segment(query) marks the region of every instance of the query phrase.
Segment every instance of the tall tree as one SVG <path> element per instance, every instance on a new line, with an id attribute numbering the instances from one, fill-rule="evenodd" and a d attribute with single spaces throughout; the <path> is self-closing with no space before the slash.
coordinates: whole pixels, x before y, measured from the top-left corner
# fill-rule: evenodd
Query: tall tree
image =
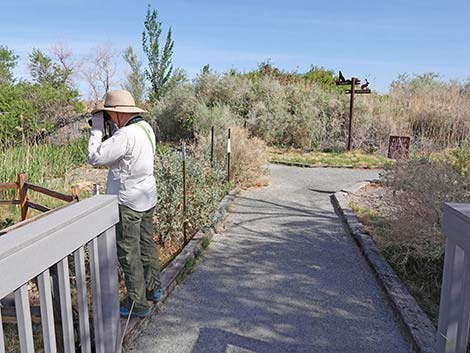
<path id="1" fill-rule="evenodd" d="M 8 47 L 4 46 L 0 46 L 0 83 L 13 83 L 13 76 L 12 69 L 16 66 L 16 62 L 19 56 L 14 55 L 13 51 L 8 49 Z"/>
<path id="2" fill-rule="evenodd" d="M 47 85 L 57 88 L 61 86 L 65 86 L 70 76 L 71 72 L 68 68 L 63 68 L 59 65 L 53 62 L 51 58 L 41 51 L 35 48 L 29 56 L 30 60 L 29 66 L 31 75 L 34 81 L 42 86 Z"/>
<path id="3" fill-rule="evenodd" d="M 148 67 L 145 72 L 151 84 L 151 90 L 148 98 L 153 102 L 160 99 L 167 91 L 173 69 L 172 60 L 174 42 L 172 39 L 172 35 L 171 26 L 168 31 L 163 49 L 161 51 L 159 40 L 162 30 L 162 23 L 157 20 L 158 12 L 149 5 L 147 10 L 146 19 L 144 23 L 145 30 L 142 34 L 142 41 L 144 53 L 147 55 L 148 61 Z"/>
<path id="4" fill-rule="evenodd" d="M 124 52 L 123 57 L 126 62 L 130 67 L 131 71 L 127 74 L 126 81 L 122 84 L 122 88 L 129 91 L 133 96 L 137 104 L 142 103 L 144 98 L 145 84 L 145 75 L 142 69 L 142 63 L 137 57 L 132 47 L 127 47 Z"/>

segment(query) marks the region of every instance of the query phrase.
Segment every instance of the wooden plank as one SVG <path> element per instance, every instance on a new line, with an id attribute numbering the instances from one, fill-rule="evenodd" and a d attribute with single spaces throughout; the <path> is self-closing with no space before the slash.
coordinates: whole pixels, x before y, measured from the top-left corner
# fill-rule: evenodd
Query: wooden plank
<path id="1" fill-rule="evenodd" d="M 76 275 L 77 303 L 78 302 L 79 329 L 80 333 L 80 344 L 82 353 L 91 353 L 91 342 L 90 333 L 89 316 L 87 298 L 86 267 L 85 269 L 85 254 L 84 247 L 80 247 L 74 254 L 74 258 Z"/>
<path id="2" fill-rule="evenodd" d="M 76 201 L 69 203 L 61 206 L 57 208 L 50 210 L 48 214 L 41 214 L 35 215 L 35 216 L 17 223 L 0 231 L 0 235 L 7 234 L 5 233 L 10 232 L 16 229 L 31 223 L 54 212 L 60 211 L 64 208 L 68 207 L 72 204 L 76 202 Z"/>
<path id="3" fill-rule="evenodd" d="M 25 284 L 15 291 L 15 300 L 16 314 L 18 322 L 17 326 L 20 344 L 21 353 L 34 353 L 33 335 L 31 317 L 30 311 L 29 294 L 27 284 Z"/>
<path id="4" fill-rule="evenodd" d="M 38 276 L 38 283 L 40 299 L 41 319 L 41 324 L 43 336 L 44 348 L 44 353 L 57 353 L 56 343 L 55 326 L 53 311 L 53 304 L 51 290 L 51 280 L 49 270 L 47 270 Z"/>
<path id="5" fill-rule="evenodd" d="M 47 212 L 51 210 L 47 207 L 40 205 L 29 201 L 27 202 L 26 203 L 27 207 L 37 210 L 41 212 Z"/>
<path id="6" fill-rule="evenodd" d="M 100 277 L 99 260 L 100 257 L 98 247 L 98 241 L 96 237 L 95 239 L 88 243 L 90 271 L 91 277 L 92 296 L 93 318 L 94 327 L 95 347 L 96 353 L 105 353 L 104 344 L 103 319 L 102 304 L 101 279 Z"/>
<path id="7" fill-rule="evenodd" d="M 32 190 L 49 196 L 55 198 L 68 202 L 74 201 L 74 197 L 71 195 L 67 195 L 59 192 L 53 191 L 43 187 L 36 185 L 28 183 L 25 183 L 25 186 L 30 190 Z"/>
<path id="8" fill-rule="evenodd" d="M 13 182 L 7 182 L 3 183 L 0 183 L 0 189 L 18 189 L 18 184 Z"/>
<path id="9" fill-rule="evenodd" d="M 66 257 L 57 264 L 58 279 L 61 311 L 62 327 L 63 335 L 64 353 L 75 353 L 73 318 L 72 305 L 71 301 L 70 280 L 68 262 L 68 258 Z"/>
<path id="10" fill-rule="evenodd" d="M 3 330 L 2 314 L 2 310 L 0 306 L 0 353 L 5 353 L 5 342 Z"/>
<path id="11" fill-rule="evenodd" d="M 459 324 L 457 336 L 457 346 L 461 347 L 462 350 L 465 351 L 467 347 L 469 334 L 470 324 L 470 300 L 468 300 L 469 296 L 470 288 L 470 277 L 469 272 L 470 258 L 469 249 L 464 249 L 464 258 L 463 275 L 459 274 L 462 276 L 463 288 L 462 303 L 460 303 L 460 307 L 461 311 L 459 319 Z"/>
<path id="12" fill-rule="evenodd" d="M 101 283 L 102 309 L 101 313 L 103 324 L 104 342 L 105 352 L 114 352 L 119 343 L 120 322 L 119 307 L 119 296 L 115 294 L 119 292 L 119 283 L 117 267 L 118 260 L 117 255 L 115 227 L 113 226 L 100 235 L 97 239 L 99 258 L 99 267 Z"/>
<path id="13" fill-rule="evenodd" d="M 18 205 L 20 204 L 20 200 L 0 200 L 0 205 Z"/>

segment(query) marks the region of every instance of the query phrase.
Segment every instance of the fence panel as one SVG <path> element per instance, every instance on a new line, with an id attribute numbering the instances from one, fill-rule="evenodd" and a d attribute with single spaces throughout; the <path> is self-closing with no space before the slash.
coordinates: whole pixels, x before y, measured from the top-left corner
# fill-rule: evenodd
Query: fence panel
<path id="1" fill-rule="evenodd" d="M 34 352 L 29 292 L 29 282 L 37 277 L 41 310 L 45 352 L 55 353 L 57 346 L 52 308 L 50 268 L 57 268 L 65 353 L 75 353 L 74 331 L 68 258 L 73 253 L 75 260 L 77 296 L 80 332 L 80 344 L 83 353 L 91 352 L 90 328 L 88 312 L 84 246 L 90 243 L 94 245 L 90 251 L 94 260 L 91 264 L 94 274 L 98 276 L 98 281 L 91 276 L 95 287 L 92 294 L 93 312 L 101 312 L 101 321 L 95 329 L 102 327 L 102 333 L 95 332 L 95 337 L 99 336 L 102 341 L 103 351 L 107 353 L 115 353 L 119 340 L 119 304 L 117 262 L 114 225 L 119 221 L 117 197 L 108 195 L 93 197 L 71 205 L 28 223 L 3 230 L 0 239 L 0 271 L 2 278 L 0 285 L 0 300 L 14 292 L 21 352 L 25 353 Z M 0 329 L 0 353 L 5 351 L 3 333 Z"/>
<path id="2" fill-rule="evenodd" d="M 436 351 L 439 353 L 464 353 L 467 349 L 470 325 L 470 204 L 445 204 L 443 211 L 443 224 L 442 229 L 444 234 L 447 238 L 446 243 L 445 257 L 443 277 L 441 289 L 441 296 L 438 328 L 436 340 Z"/>

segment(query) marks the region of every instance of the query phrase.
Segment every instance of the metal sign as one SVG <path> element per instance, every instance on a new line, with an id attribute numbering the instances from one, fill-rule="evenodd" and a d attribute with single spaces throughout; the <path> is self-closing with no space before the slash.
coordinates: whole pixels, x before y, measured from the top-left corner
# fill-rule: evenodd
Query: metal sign
<path id="1" fill-rule="evenodd" d="M 393 159 L 404 159 L 408 158 L 409 154 L 410 144 L 410 137 L 406 136 L 389 136 L 388 158 Z"/>

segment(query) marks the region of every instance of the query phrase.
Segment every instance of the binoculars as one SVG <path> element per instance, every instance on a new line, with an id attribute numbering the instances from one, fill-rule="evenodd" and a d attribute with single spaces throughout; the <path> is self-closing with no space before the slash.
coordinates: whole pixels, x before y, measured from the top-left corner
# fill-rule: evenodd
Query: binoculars
<path id="1" fill-rule="evenodd" d="M 118 129 L 117 127 L 111 119 L 109 115 L 106 111 L 103 111 L 104 127 L 102 141 L 104 141 L 111 137 Z M 89 126 L 92 127 L 92 119 L 89 119 L 88 122 Z"/>

